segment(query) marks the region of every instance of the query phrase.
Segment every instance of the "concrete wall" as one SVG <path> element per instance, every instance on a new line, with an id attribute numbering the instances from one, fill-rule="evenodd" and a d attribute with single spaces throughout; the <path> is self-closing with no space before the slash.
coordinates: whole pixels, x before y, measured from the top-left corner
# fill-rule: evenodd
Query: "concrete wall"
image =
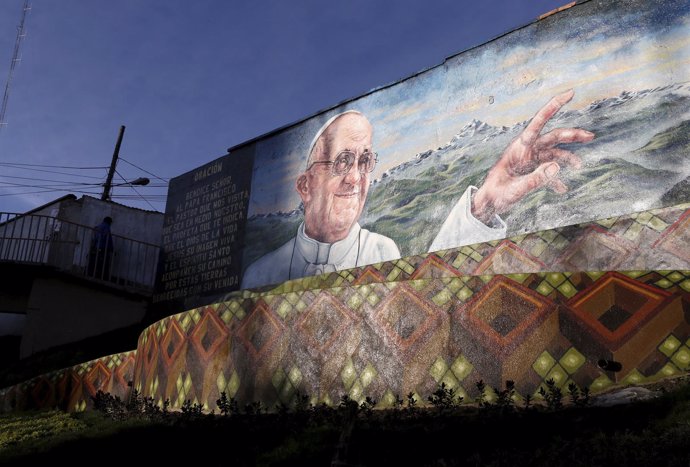
<path id="1" fill-rule="evenodd" d="M 19 357 L 24 358 L 36 352 L 69 342 L 73 342 L 112 330 L 138 323 L 144 317 L 148 303 L 146 297 L 126 294 L 118 295 L 112 290 L 95 288 L 92 283 L 68 282 L 59 278 L 37 278 L 34 282 L 28 302 L 26 322 Z"/>

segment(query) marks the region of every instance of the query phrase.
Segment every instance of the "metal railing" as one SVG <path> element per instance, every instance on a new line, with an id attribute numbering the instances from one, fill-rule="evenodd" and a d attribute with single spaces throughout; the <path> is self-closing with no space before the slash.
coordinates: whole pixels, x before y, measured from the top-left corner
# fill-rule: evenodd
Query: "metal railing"
<path id="1" fill-rule="evenodd" d="M 54 217 L 41 215 L 29 215 L 0 212 L 0 261 L 11 261 L 23 263 L 49 265 L 66 272 L 93 279 L 123 286 L 151 290 L 154 285 L 160 247 L 155 245 L 115 235 L 112 236 L 112 248 L 98 250 L 93 227 L 60 220 Z"/>

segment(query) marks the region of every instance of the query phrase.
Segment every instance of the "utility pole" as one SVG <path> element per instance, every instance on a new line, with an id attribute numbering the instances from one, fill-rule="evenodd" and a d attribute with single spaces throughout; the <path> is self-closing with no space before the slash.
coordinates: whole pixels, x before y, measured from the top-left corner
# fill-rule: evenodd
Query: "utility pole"
<path id="1" fill-rule="evenodd" d="M 113 154 L 111 163 L 107 177 L 104 187 L 103 193 L 101 199 L 105 201 L 110 198 L 110 193 L 112 185 L 112 180 L 114 175 L 117 162 L 119 155 L 120 148 L 124 133 L 125 129 L 124 124 L 120 128 L 118 137 Z"/>
<path id="2" fill-rule="evenodd" d="M 31 10 L 29 3 L 29 0 L 25 0 L 23 5 L 21 19 L 18 27 L 12 59 L 11 61 L 9 73 L 5 87 L 4 93 L 0 107 L 0 130 L 7 125 L 6 114 L 11 85 L 15 69 L 17 65 L 21 60 L 19 53 L 20 53 L 20 47 L 23 39 L 26 35 L 25 28 L 25 23 L 27 12 Z"/>

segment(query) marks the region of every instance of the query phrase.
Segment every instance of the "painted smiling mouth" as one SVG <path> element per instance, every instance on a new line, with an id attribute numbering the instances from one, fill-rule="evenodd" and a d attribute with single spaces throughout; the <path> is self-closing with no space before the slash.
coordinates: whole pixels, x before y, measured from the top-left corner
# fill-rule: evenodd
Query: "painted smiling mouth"
<path id="1" fill-rule="evenodd" d="M 345 198 L 351 198 L 358 197 L 360 193 L 358 192 L 352 192 L 350 193 L 338 193 L 335 195 L 336 197 Z"/>

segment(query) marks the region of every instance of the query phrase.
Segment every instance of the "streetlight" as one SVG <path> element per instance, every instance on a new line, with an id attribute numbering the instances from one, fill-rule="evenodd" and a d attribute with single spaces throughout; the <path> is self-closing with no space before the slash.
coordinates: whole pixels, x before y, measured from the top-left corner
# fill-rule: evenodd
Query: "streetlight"
<path id="1" fill-rule="evenodd" d="M 114 184 L 110 185 L 112 186 L 132 186 L 130 185 L 143 186 L 147 185 L 150 183 L 150 179 L 145 177 L 140 177 L 130 182 L 126 182 Z"/>

